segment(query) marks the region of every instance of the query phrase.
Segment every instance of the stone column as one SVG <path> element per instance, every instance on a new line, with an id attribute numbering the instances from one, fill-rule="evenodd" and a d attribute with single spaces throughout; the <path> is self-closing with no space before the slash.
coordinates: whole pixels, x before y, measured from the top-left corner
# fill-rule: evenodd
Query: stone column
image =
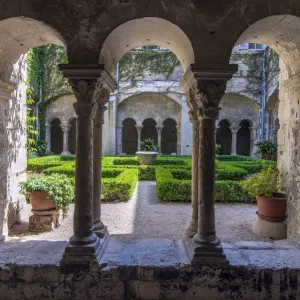
<path id="1" fill-rule="evenodd" d="M 199 136 L 199 120 L 196 115 L 195 111 L 191 110 L 189 113 L 190 118 L 190 122 L 192 123 L 193 134 L 192 145 L 192 195 L 191 199 L 192 207 L 192 216 L 191 221 L 186 231 L 186 233 L 187 237 L 191 238 L 197 233 L 198 219 L 198 164 Z"/>
<path id="2" fill-rule="evenodd" d="M 253 127 L 249 127 L 250 131 L 250 156 L 254 157 L 257 156 L 257 152 L 258 150 L 256 145 L 255 147 L 256 142 L 259 141 L 259 133 L 260 129 L 258 128 Z"/>
<path id="3" fill-rule="evenodd" d="M 122 143 L 123 142 L 122 139 L 122 135 L 123 125 L 116 125 L 117 142 L 117 155 L 118 155 L 122 154 L 123 150 Z"/>
<path id="4" fill-rule="evenodd" d="M 59 125 L 61 126 L 63 133 L 63 150 L 61 154 L 62 155 L 70 155 L 70 152 L 68 150 L 68 134 L 71 128 L 71 125 L 64 123 Z"/>
<path id="5" fill-rule="evenodd" d="M 219 115 L 219 104 L 225 92 L 227 82 L 237 70 L 237 65 L 208 65 L 192 64 L 186 73 L 182 81 L 182 86 L 188 96 L 188 103 L 191 110 L 190 113 L 193 124 L 193 142 L 197 135 L 199 139 L 198 146 L 193 145 L 193 156 L 198 156 L 197 162 L 193 160 L 193 164 L 192 185 L 196 188 L 195 180 L 197 183 L 197 199 L 198 209 L 197 232 L 191 239 L 188 235 L 185 239 L 184 243 L 192 264 L 228 264 L 221 245 L 220 240 L 216 235 L 215 228 L 215 212 L 214 208 L 215 198 L 215 133 L 216 127 L 215 123 Z M 197 168 L 197 172 L 194 172 L 194 168 Z"/>
<path id="6" fill-rule="evenodd" d="M 106 244 L 101 242 L 94 232 L 93 221 L 93 125 L 92 116 L 99 90 L 103 88 L 102 77 L 114 83 L 113 79 L 104 69 L 103 65 L 86 65 L 70 64 L 68 65 L 60 65 L 60 69 L 69 81 L 77 101 L 74 106 L 77 117 L 76 163 L 75 174 L 75 203 L 73 227 L 74 233 L 68 244 L 62 261 L 62 265 L 67 264 L 81 264 L 89 266 L 91 262 L 99 259 Z"/>
<path id="7" fill-rule="evenodd" d="M 177 131 L 177 145 L 176 149 L 177 149 L 176 153 L 177 155 L 181 155 L 181 125 L 177 125 L 176 127 Z"/>
<path id="8" fill-rule="evenodd" d="M 237 155 L 237 133 L 238 129 L 236 128 L 231 128 L 232 138 L 231 153 L 231 155 Z"/>
<path id="9" fill-rule="evenodd" d="M 45 138 L 47 146 L 46 151 L 49 152 L 51 151 L 51 125 L 48 123 L 46 123 L 45 126 Z"/>
<path id="10" fill-rule="evenodd" d="M 102 133 L 104 121 L 104 113 L 107 109 L 104 104 L 108 101 L 109 96 L 109 92 L 103 87 L 104 90 L 102 95 L 98 97 L 95 109 L 95 114 L 93 120 L 93 168 L 93 219 L 94 231 L 96 235 L 100 238 L 104 238 L 108 234 L 107 227 L 102 223 L 101 218 L 101 189 L 102 167 Z"/>
<path id="11" fill-rule="evenodd" d="M 141 134 L 143 126 L 144 125 L 135 125 L 136 129 L 137 129 L 138 137 L 138 151 L 141 151 L 141 145 L 140 147 L 141 138 Z"/>
<path id="12" fill-rule="evenodd" d="M 158 135 L 158 139 L 159 153 L 161 153 L 161 135 L 163 126 L 156 125 L 156 127 Z"/>

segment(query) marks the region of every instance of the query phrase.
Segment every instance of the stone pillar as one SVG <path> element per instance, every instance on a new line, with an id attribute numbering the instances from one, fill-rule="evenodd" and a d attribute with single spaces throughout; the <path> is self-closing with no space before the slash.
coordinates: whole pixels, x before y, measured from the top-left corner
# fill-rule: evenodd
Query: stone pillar
<path id="1" fill-rule="evenodd" d="M 101 242 L 94 232 L 93 221 L 93 139 L 93 125 L 92 116 L 98 95 L 103 87 L 103 77 L 107 81 L 109 80 L 113 86 L 114 80 L 104 69 L 103 65 L 85 65 L 71 64 L 67 65 L 60 65 L 60 69 L 69 81 L 77 101 L 74 106 L 77 117 L 76 163 L 75 174 L 75 205 L 73 227 L 74 233 L 66 247 L 64 256 L 61 264 L 81 264 L 89 266 L 92 261 L 98 261 L 106 244 Z"/>
<path id="2" fill-rule="evenodd" d="M 141 149 L 140 143 L 141 141 L 141 134 L 143 126 L 144 125 L 135 125 L 136 129 L 137 129 L 138 137 L 138 151 L 142 150 Z"/>
<path id="3" fill-rule="evenodd" d="M 118 155 L 122 154 L 123 150 L 122 143 L 123 142 L 122 139 L 122 135 L 123 125 L 116 125 L 116 129 L 117 141 L 117 155 Z"/>
<path id="4" fill-rule="evenodd" d="M 231 155 L 237 155 L 237 133 L 238 129 L 236 128 L 231 128 L 232 138 L 231 153 Z"/>
<path id="5" fill-rule="evenodd" d="M 158 139 L 159 153 L 161 153 L 161 135 L 163 126 L 156 125 L 156 127 L 158 135 Z"/>
<path id="6" fill-rule="evenodd" d="M 219 104 L 225 92 L 227 82 L 237 70 L 237 65 L 208 65 L 192 64 L 184 76 L 182 82 L 182 86 L 188 96 L 188 104 L 190 108 L 191 121 L 193 122 L 193 143 L 197 135 L 199 139 L 198 146 L 193 144 L 193 155 L 198 157 L 197 161 L 193 159 L 192 187 L 197 187 L 197 199 L 198 209 L 197 232 L 191 239 L 187 234 L 184 243 L 192 264 L 228 264 L 219 239 L 216 235 L 215 228 L 215 212 L 214 208 L 215 198 L 215 133 L 216 127 L 215 123 L 219 115 Z M 193 170 L 197 167 L 197 171 Z"/>
<path id="7" fill-rule="evenodd" d="M 68 150 L 68 135 L 70 128 L 71 130 L 71 125 L 64 123 L 59 125 L 61 126 L 63 133 L 63 150 L 61 154 L 62 155 L 70 155 L 70 152 Z"/>
<path id="8" fill-rule="evenodd" d="M 95 114 L 93 120 L 93 168 L 93 219 L 94 231 L 96 235 L 100 238 L 104 238 L 108 234 L 107 227 L 102 223 L 101 218 L 101 189 L 102 167 L 102 133 L 104 121 L 104 113 L 107 109 L 104 104 L 108 101 L 109 96 L 109 92 L 103 87 L 104 91 L 101 97 L 98 97 L 95 109 Z"/>
<path id="9" fill-rule="evenodd" d="M 176 153 L 177 155 L 181 155 L 181 125 L 177 125 L 176 127 L 177 131 L 177 149 Z"/>
<path id="10" fill-rule="evenodd" d="M 51 125 L 48 123 L 46 123 L 45 126 L 45 138 L 47 146 L 46 151 L 49 152 L 51 151 Z"/>
<path id="11" fill-rule="evenodd" d="M 255 145 L 258 140 L 259 142 L 259 135 L 260 129 L 258 128 L 253 127 L 249 127 L 250 131 L 250 156 L 254 157 L 257 156 L 257 152 L 258 150 L 256 146 Z"/>
<path id="12" fill-rule="evenodd" d="M 192 195 L 191 199 L 192 207 L 192 218 L 190 223 L 186 231 L 186 233 L 187 237 L 191 238 L 197 233 L 198 219 L 198 160 L 199 138 L 199 120 L 196 115 L 196 113 L 192 109 L 189 113 L 190 117 L 190 121 L 192 124 L 193 133 L 192 146 Z"/>

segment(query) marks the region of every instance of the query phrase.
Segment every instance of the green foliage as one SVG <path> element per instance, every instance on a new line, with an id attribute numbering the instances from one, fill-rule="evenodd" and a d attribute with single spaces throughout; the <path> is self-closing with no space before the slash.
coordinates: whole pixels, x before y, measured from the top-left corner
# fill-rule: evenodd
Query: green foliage
<path id="1" fill-rule="evenodd" d="M 261 159 L 256 158 L 248 157 L 250 156 L 234 155 L 216 155 L 216 159 L 219 161 L 258 161 Z"/>
<path id="2" fill-rule="evenodd" d="M 30 94 L 31 96 L 31 92 L 28 88 L 27 91 L 27 98 L 26 102 L 27 108 L 26 120 L 27 134 L 27 146 L 26 144 L 27 152 L 28 157 L 30 152 L 36 152 L 36 147 L 35 136 L 39 133 L 35 130 L 35 126 L 34 125 L 37 119 L 36 118 L 33 114 L 32 111 L 32 105 L 34 104 L 34 100 L 29 97 Z"/>
<path id="3" fill-rule="evenodd" d="M 222 148 L 222 145 L 220 144 L 216 144 L 216 154 L 219 154 Z"/>
<path id="4" fill-rule="evenodd" d="M 63 94 L 70 93 L 70 88 L 67 81 L 58 69 L 58 64 L 63 64 L 68 62 L 66 53 L 63 47 L 50 44 L 34 48 L 29 51 L 27 55 L 27 82 L 30 92 L 30 98 L 27 92 L 27 98 L 33 100 L 33 104 L 40 102 L 39 107 L 39 125 L 40 131 L 39 135 L 41 140 L 45 141 L 45 119 L 46 107 L 56 100 L 57 97 Z"/>
<path id="5" fill-rule="evenodd" d="M 242 180 L 248 173 L 248 171 L 244 169 L 225 163 L 219 164 L 217 164 L 216 171 L 216 180 Z"/>
<path id="6" fill-rule="evenodd" d="M 54 204 L 57 209 L 61 209 L 65 215 L 69 207 L 70 202 L 74 199 L 74 187 L 69 180 L 68 177 L 62 174 L 54 174 L 49 176 L 34 176 L 30 177 L 24 182 L 20 182 L 20 190 L 22 194 L 24 194 L 27 199 L 29 199 L 31 192 L 36 191 L 48 191 L 48 197 L 53 199 Z"/>
<path id="7" fill-rule="evenodd" d="M 171 172 L 172 175 L 174 179 L 185 180 L 191 180 L 192 178 L 192 176 L 191 171 L 184 170 L 180 169 L 175 169 L 177 170 L 172 169 Z"/>
<path id="8" fill-rule="evenodd" d="M 146 140 L 140 142 L 141 151 L 158 152 L 159 152 L 159 147 L 154 141 L 149 138 L 148 139 L 144 139 Z"/>
<path id="9" fill-rule="evenodd" d="M 255 145 L 258 149 L 258 153 L 261 153 L 263 156 L 264 154 L 271 155 L 277 155 L 277 146 L 270 140 L 266 140 L 262 142 L 256 142 Z"/>
<path id="10" fill-rule="evenodd" d="M 119 159 L 114 159 L 113 161 L 113 165 L 139 165 L 139 164 L 136 158 L 121 158 Z"/>
<path id="11" fill-rule="evenodd" d="M 240 202 L 244 199 L 245 192 L 242 187 L 238 181 L 222 180 L 217 180 L 215 186 L 216 196 L 216 200 L 217 200 L 221 202 Z"/>
<path id="12" fill-rule="evenodd" d="M 187 164 L 185 160 L 178 159 L 177 157 L 177 159 L 173 159 L 167 158 L 169 159 L 164 158 L 160 158 L 156 160 L 155 165 L 182 165 L 182 166 Z"/>
<path id="13" fill-rule="evenodd" d="M 139 180 L 155 180 L 155 167 L 150 165 L 140 165 L 138 169 L 139 173 L 138 174 Z"/>
<path id="14" fill-rule="evenodd" d="M 131 81 L 131 85 L 134 86 L 138 78 L 141 78 L 145 76 L 145 74 L 149 74 L 153 75 L 158 74 L 164 75 L 168 77 L 173 73 L 176 67 L 180 64 L 176 56 L 172 52 L 168 51 L 156 51 L 152 49 L 145 50 L 145 49 L 137 50 L 139 49 L 134 49 L 126 54 L 121 58 L 119 62 L 120 70 L 120 77 L 122 81 Z"/>
<path id="15" fill-rule="evenodd" d="M 272 197 L 272 193 L 282 190 L 282 187 L 280 183 L 280 177 L 278 168 L 273 166 L 264 166 L 262 171 L 251 176 L 241 183 L 241 185 L 248 194 L 252 197 L 261 196 L 268 197 Z"/>
<path id="16" fill-rule="evenodd" d="M 102 187 L 101 198 L 105 201 L 128 201 L 133 194 L 138 180 L 138 169 L 129 169 L 122 172 L 115 178 L 104 178 L 101 183 Z"/>
<path id="17" fill-rule="evenodd" d="M 170 169 L 166 169 L 162 167 L 158 167 L 160 168 L 156 168 L 156 188 L 159 200 L 170 201 L 191 201 L 191 180 L 182 180 L 174 179 Z"/>

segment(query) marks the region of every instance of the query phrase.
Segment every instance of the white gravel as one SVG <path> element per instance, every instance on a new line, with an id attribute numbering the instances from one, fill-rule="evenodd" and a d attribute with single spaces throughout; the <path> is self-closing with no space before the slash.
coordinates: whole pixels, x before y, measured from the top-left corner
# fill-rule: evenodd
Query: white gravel
<path id="1" fill-rule="evenodd" d="M 191 205 L 188 203 L 170 203 L 160 202 L 157 198 L 155 187 L 155 182 L 147 181 L 140 181 L 134 195 L 127 203 L 102 203 L 102 219 L 109 229 L 110 234 L 118 235 L 119 239 L 131 239 L 157 237 L 175 240 L 181 239 L 190 219 L 191 213 Z M 256 204 L 216 204 L 216 222 L 217 234 L 221 239 L 222 242 L 233 243 L 239 241 L 256 241 L 254 240 L 267 241 L 253 234 L 251 227 L 256 218 Z M 61 226 L 52 232 L 37 234 L 28 233 L 28 221 L 30 213 L 30 204 L 25 208 L 21 224 L 14 226 L 9 233 L 10 238 L 21 238 L 23 240 L 68 240 L 72 235 L 72 216 L 75 205 L 71 205 L 68 215 L 62 222 Z"/>

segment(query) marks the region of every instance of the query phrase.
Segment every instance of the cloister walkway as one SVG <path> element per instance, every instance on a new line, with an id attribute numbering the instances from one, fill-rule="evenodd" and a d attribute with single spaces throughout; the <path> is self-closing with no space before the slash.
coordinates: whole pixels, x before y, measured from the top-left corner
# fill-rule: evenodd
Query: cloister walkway
<path id="1" fill-rule="evenodd" d="M 102 219 L 109 229 L 110 234 L 117 235 L 120 240 L 147 238 L 161 238 L 173 240 L 177 240 L 181 239 L 190 219 L 192 209 L 190 203 L 174 202 L 161 202 L 157 197 L 155 182 L 151 181 L 139 181 L 134 196 L 128 202 L 114 203 L 102 203 Z M 227 204 L 216 204 L 216 224 L 217 232 L 222 242 L 229 243 L 233 243 L 241 241 L 269 241 L 258 237 L 253 233 L 251 228 L 256 218 L 256 204 Z M 72 226 L 74 205 L 71 205 L 68 215 L 62 222 L 61 226 L 53 232 L 31 235 L 28 231 L 28 221 L 30 213 L 30 205 L 28 205 L 21 224 L 11 229 L 9 234 L 13 239 L 21 235 L 22 240 L 63 240 L 68 241 L 73 232 Z"/>

